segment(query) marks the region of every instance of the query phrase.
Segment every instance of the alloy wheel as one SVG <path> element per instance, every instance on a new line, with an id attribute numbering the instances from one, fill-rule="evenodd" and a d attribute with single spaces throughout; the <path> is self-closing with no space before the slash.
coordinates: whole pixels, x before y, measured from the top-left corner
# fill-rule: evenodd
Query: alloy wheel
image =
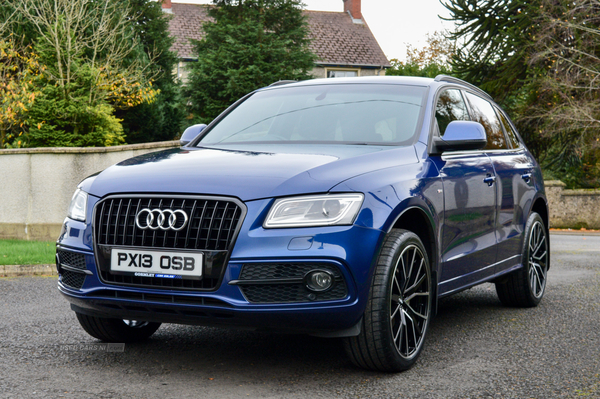
<path id="1" fill-rule="evenodd" d="M 546 233 L 543 226 L 540 222 L 536 222 L 532 227 L 528 245 L 529 265 L 529 281 L 531 292 L 536 298 L 540 298 L 543 294 L 545 289 L 548 261 L 548 249 Z"/>
<path id="2" fill-rule="evenodd" d="M 425 258 L 419 248 L 414 245 L 408 245 L 398 259 L 392 280 L 391 292 L 390 315 L 391 330 L 395 348 L 402 357 L 409 359 L 417 353 L 423 342 L 430 310 L 430 280 Z"/>

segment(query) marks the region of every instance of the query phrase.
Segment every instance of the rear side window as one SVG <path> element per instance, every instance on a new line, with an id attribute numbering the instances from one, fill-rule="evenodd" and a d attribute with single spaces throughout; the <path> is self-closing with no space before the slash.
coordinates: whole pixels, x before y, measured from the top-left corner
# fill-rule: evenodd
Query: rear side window
<path id="1" fill-rule="evenodd" d="M 493 150 L 498 149 L 508 149 L 504 133 L 499 119 L 491 103 L 477 96 L 470 93 L 466 93 L 466 96 L 471 106 L 473 120 L 482 124 L 485 129 L 487 137 L 487 144 L 485 148 Z"/>
<path id="2" fill-rule="evenodd" d="M 466 105 L 460 91 L 456 89 L 450 89 L 444 91 L 439 97 L 436 106 L 436 118 L 439 129 L 440 136 L 443 136 L 449 123 L 456 120 L 461 120 L 468 121 L 469 117 Z"/>
<path id="3" fill-rule="evenodd" d="M 507 134 L 510 143 L 513 149 L 514 148 L 518 148 L 520 147 L 520 143 L 514 130 L 511 124 L 508 120 L 508 119 L 501 111 L 497 110 L 498 115 L 500 115 L 501 120 Z"/>

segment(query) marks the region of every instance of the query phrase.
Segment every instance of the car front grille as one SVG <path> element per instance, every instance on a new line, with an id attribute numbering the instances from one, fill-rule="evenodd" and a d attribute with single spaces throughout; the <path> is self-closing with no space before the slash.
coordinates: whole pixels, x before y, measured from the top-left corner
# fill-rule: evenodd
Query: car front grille
<path id="1" fill-rule="evenodd" d="M 82 270 L 86 270 L 85 256 L 83 254 L 62 250 L 58 249 L 57 253 L 59 257 L 61 265 L 71 266 L 71 267 Z"/>
<path id="2" fill-rule="evenodd" d="M 227 250 L 232 241 L 242 215 L 242 207 L 238 203 L 231 200 L 196 199 L 173 197 L 169 198 L 157 197 L 118 197 L 105 200 L 98 204 L 96 210 L 96 242 L 100 245 L 179 249 L 218 250 Z M 142 230 L 136 227 L 135 219 L 138 212 L 145 208 L 149 209 L 172 210 L 183 210 L 190 217 L 186 227 L 180 231 L 156 229 L 152 230 L 148 229 Z"/>
<path id="3" fill-rule="evenodd" d="M 120 285 L 129 285 L 158 288 L 173 289 L 210 290 L 217 288 L 222 277 L 226 263 L 245 214 L 245 207 L 240 201 L 230 198 L 214 197 L 166 196 L 111 196 L 99 202 L 95 207 L 94 226 L 94 237 L 100 277 L 105 282 Z M 203 252 L 204 261 L 203 279 L 199 280 L 144 277 L 126 274 L 113 274 L 110 270 L 110 256 L 112 248 L 130 248 L 142 250 L 193 251 Z M 189 217 L 185 226 L 178 220 L 173 229 L 151 228 L 140 229 L 136 222 L 136 215 L 144 209 L 182 211 Z M 145 224 L 145 215 L 139 219 Z M 163 227 L 168 227 L 167 221 Z"/>
<path id="4" fill-rule="evenodd" d="M 85 274 L 74 272 L 67 270 L 63 270 L 60 277 L 63 284 L 69 287 L 76 289 L 81 289 L 84 283 L 85 279 Z"/>
<path id="5" fill-rule="evenodd" d="M 334 265 L 323 263 L 251 263 L 244 264 L 237 284 L 248 301 L 252 303 L 295 303 L 319 301 L 327 301 L 344 299 L 348 294 L 347 286 L 344 278 L 338 267 Z M 334 285 L 328 290 L 324 292 L 314 292 L 308 289 L 304 282 L 304 278 L 309 272 L 316 270 L 326 270 L 334 276 Z"/>
<path id="6" fill-rule="evenodd" d="M 213 298 L 193 296 L 161 294 L 137 292 L 114 290 L 104 290 L 100 291 L 96 291 L 90 294 L 90 296 L 114 299 L 123 299 L 132 300 L 150 303 L 171 305 L 172 304 L 198 305 L 225 308 L 231 308 L 232 306 L 226 302 Z"/>
<path id="7" fill-rule="evenodd" d="M 74 289 L 81 289 L 85 281 L 86 273 L 87 269 L 84 255 L 83 254 L 57 249 L 58 263 L 57 265 L 60 273 L 60 281 L 64 285 Z"/>
<path id="8" fill-rule="evenodd" d="M 243 286 L 242 290 L 249 302 L 256 303 L 294 303 L 318 301 L 327 301 L 346 298 L 347 293 L 344 284 L 336 284 L 331 290 L 321 293 L 314 293 L 314 298 L 310 298 L 311 292 L 302 284 L 273 284 L 269 285 L 253 285 Z"/>

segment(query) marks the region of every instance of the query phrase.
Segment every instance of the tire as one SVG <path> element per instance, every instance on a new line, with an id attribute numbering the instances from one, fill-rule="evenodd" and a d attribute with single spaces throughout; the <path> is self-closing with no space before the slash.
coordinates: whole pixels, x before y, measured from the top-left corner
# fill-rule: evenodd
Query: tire
<path id="1" fill-rule="evenodd" d="M 500 300 L 505 306 L 518 307 L 534 307 L 539 304 L 544 294 L 545 290 L 550 259 L 548 234 L 543 221 L 539 214 L 533 212 L 527 220 L 522 251 L 522 259 L 523 267 L 509 274 L 506 279 L 501 280 L 495 284 L 497 293 Z"/>
<path id="2" fill-rule="evenodd" d="M 109 342 L 130 343 L 144 340 L 148 338 L 160 327 L 161 323 L 107 318 L 103 318 L 85 315 L 76 312 L 77 319 L 82 327 L 89 335 L 102 341 Z"/>
<path id="3" fill-rule="evenodd" d="M 355 365 L 366 369 L 390 372 L 395 372 L 407 370 L 414 365 L 421 352 L 432 314 L 433 293 L 430 264 L 424 247 L 420 239 L 414 233 L 404 230 L 394 229 L 386 238 L 376 265 L 368 301 L 362 321 L 361 331 L 358 336 L 345 338 L 344 345 L 349 357 Z"/>

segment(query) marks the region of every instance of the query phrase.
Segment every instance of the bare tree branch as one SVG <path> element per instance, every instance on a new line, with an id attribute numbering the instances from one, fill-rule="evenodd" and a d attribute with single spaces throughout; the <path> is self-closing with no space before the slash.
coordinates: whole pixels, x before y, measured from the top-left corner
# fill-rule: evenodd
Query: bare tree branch
<path id="1" fill-rule="evenodd" d="M 154 79 L 157 72 L 150 74 L 150 64 L 157 55 L 146 54 L 144 60 L 137 56 L 139 39 L 135 36 L 130 24 L 135 22 L 135 17 L 128 7 L 124 7 L 122 3 L 110 0 L 9 0 L 18 12 L 34 25 L 42 41 L 52 48 L 55 60 L 54 65 L 45 72 L 48 77 L 59 85 L 64 92 L 65 97 L 69 98 L 72 85 L 78 77 L 77 69 L 85 62 L 93 75 L 93 83 L 89 89 L 88 103 L 93 104 L 102 100 L 111 101 L 120 108 L 132 102 L 121 103 L 118 97 L 123 97 L 123 90 L 113 88 L 122 85 L 132 85 L 141 89 Z"/>

